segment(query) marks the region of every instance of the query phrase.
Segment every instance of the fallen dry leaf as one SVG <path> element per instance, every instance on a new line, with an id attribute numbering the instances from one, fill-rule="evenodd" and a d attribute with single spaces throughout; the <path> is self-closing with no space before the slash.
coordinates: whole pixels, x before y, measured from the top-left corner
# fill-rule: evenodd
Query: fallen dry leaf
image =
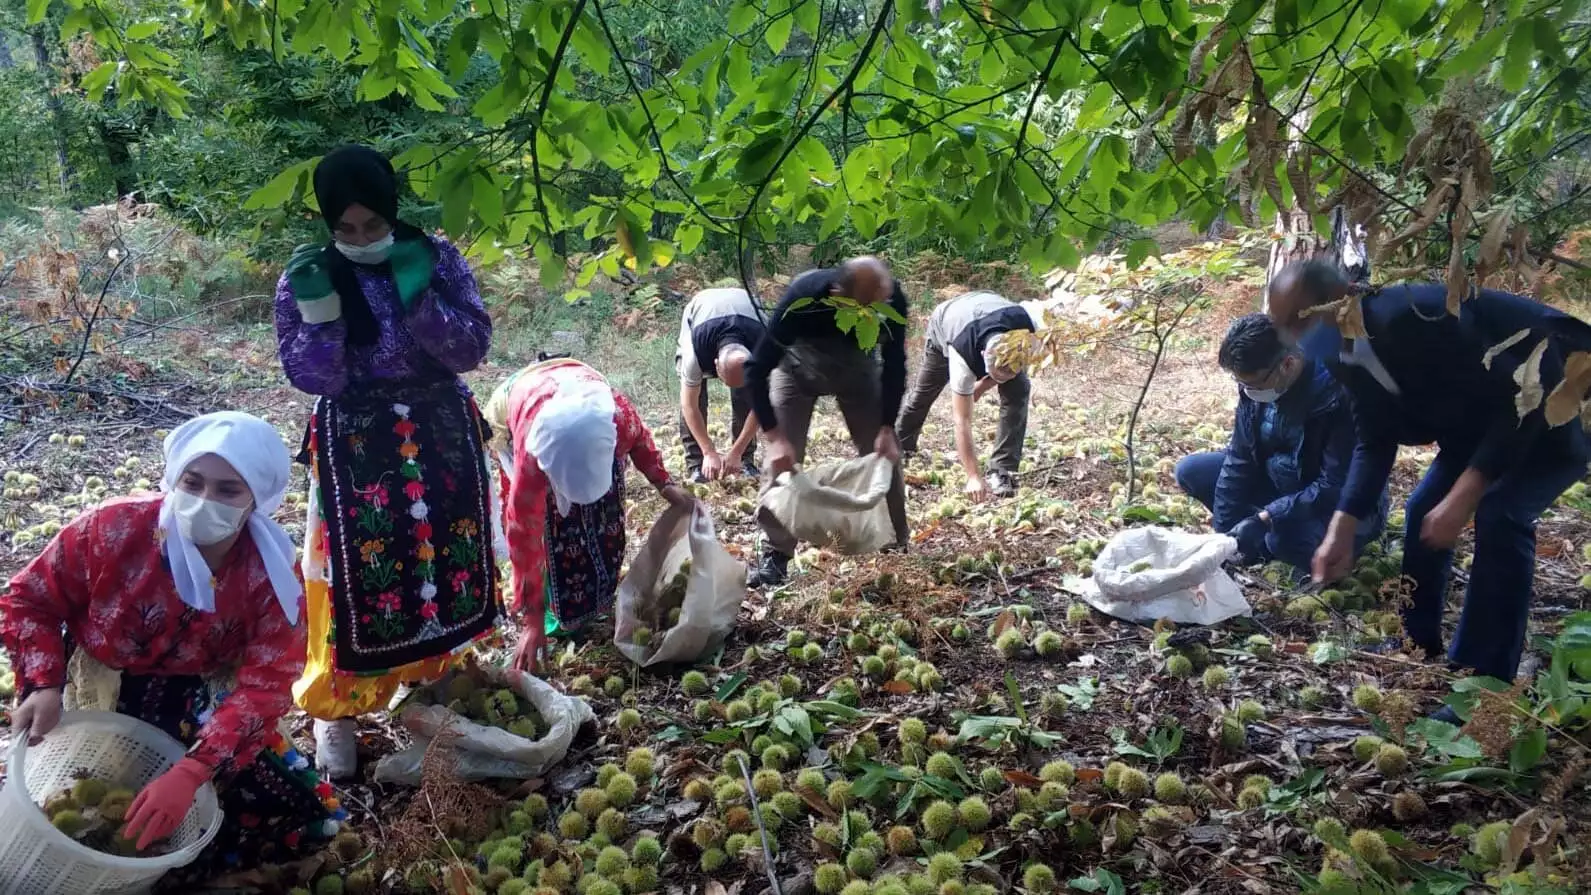
<path id="1" fill-rule="evenodd" d="M 1008 770 L 1003 772 L 1003 776 L 1006 781 L 1016 786 L 1031 789 L 1039 789 L 1043 784 L 1042 779 L 1028 772 L 1020 770 Z"/>
<path id="2" fill-rule="evenodd" d="M 996 639 L 1015 623 L 1016 617 L 1013 612 L 1006 610 L 1001 613 L 997 618 L 991 630 L 991 639 Z"/>

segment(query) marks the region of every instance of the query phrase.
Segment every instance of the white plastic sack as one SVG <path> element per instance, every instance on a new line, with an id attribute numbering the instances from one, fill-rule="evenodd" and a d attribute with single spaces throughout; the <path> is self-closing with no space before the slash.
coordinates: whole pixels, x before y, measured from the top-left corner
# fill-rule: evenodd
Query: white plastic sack
<path id="1" fill-rule="evenodd" d="M 670 506 L 655 523 L 618 586 L 614 644 L 621 653 L 638 665 L 648 666 L 672 662 L 693 663 L 722 643 L 733 629 L 746 592 L 746 567 L 718 542 L 709 509 L 698 501 L 689 508 Z M 657 619 L 661 592 L 688 558 L 691 566 L 678 622 L 664 632 Z M 654 640 L 645 648 L 630 642 L 638 625 L 654 631 Z"/>
<path id="2" fill-rule="evenodd" d="M 799 471 L 782 475 L 762 497 L 758 513 L 768 513 L 796 539 L 821 547 L 832 547 L 846 554 L 862 554 L 876 552 L 894 541 L 894 532 L 886 500 L 894 471 L 893 463 L 878 453 L 842 461 L 830 461 Z"/>
<path id="3" fill-rule="evenodd" d="M 1182 625 L 1213 625 L 1233 617 L 1251 615 L 1251 609 L 1239 586 L 1220 566 L 1237 552 L 1237 541 L 1223 534 L 1200 534 L 1160 527 L 1141 527 L 1120 532 L 1107 543 L 1094 562 L 1093 577 L 1076 589 L 1086 602 L 1103 613 L 1129 621 L 1148 623 L 1164 618 Z"/>
<path id="4" fill-rule="evenodd" d="M 414 786 L 421 782 L 421 765 L 427 746 L 440 729 L 451 726 L 459 735 L 452 745 L 456 751 L 458 777 L 465 781 L 493 778 L 527 779 L 538 776 L 565 758 L 580 726 L 595 719 L 586 701 L 563 694 L 536 677 L 514 669 L 483 667 L 480 671 L 496 686 L 509 688 L 528 699 L 551 728 L 542 738 L 532 740 L 499 728 L 478 724 L 440 705 L 414 705 L 402 710 L 398 720 L 416 739 L 410 747 L 381 759 L 376 766 L 375 779 L 385 783 Z M 431 686 L 436 694 L 444 693 L 452 674 Z"/>

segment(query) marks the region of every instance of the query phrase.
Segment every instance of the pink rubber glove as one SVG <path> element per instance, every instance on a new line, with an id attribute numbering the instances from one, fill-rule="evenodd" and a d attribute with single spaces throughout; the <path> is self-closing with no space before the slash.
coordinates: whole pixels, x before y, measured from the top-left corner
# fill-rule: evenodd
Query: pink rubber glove
<path id="1" fill-rule="evenodd" d="M 184 758 L 166 772 L 145 786 L 130 805 L 123 831 L 124 838 L 138 837 L 136 848 L 141 851 L 153 843 L 169 837 L 179 826 L 194 803 L 197 791 L 203 784 L 211 779 L 212 771 L 208 766 L 192 758 Z"/>

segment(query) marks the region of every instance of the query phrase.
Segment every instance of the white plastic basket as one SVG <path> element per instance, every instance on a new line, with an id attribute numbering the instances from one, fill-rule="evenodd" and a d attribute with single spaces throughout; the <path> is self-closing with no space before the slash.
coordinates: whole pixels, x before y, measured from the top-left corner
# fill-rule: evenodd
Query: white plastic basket
<path id="1" fill-rule="evenodd" d="M 38 805 L 73 784 L 85 774 L 137 792 L 183 757 L 187 749 L 171 736 L 142 720 L 113 712 L 69 711 L 39 745 L 29 748 L 25 731 L 15 731 L 4 788 L 0 790 L 0 893 L 7 895 L 106 895 L 144 892 L 167 872 L 192 862 L 214 837 L 222 819 L 216 792 L 209 782 L 200 787 L 193 807 L 168 841 L 173 850 L 159 857 L 131 858 L 102 853 L 76 841 L 56 830 Z"/>

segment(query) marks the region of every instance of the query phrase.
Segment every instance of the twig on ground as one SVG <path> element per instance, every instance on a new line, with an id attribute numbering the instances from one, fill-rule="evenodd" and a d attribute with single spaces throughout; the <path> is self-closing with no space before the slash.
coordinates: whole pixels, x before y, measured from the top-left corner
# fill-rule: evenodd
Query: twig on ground
<path id="1" fill-rule="evenodd" d="M 743 758 L 737 755 L 736 760 L 740 768 L 752 806 L 752 815 L 756 822 L 765 859 L 764 864 L 772 895 L 783 895 L 774 867 L 774 857 L 769 845 L 769 838 L 761 816 L 760 807 L 749 771 Z"/>

